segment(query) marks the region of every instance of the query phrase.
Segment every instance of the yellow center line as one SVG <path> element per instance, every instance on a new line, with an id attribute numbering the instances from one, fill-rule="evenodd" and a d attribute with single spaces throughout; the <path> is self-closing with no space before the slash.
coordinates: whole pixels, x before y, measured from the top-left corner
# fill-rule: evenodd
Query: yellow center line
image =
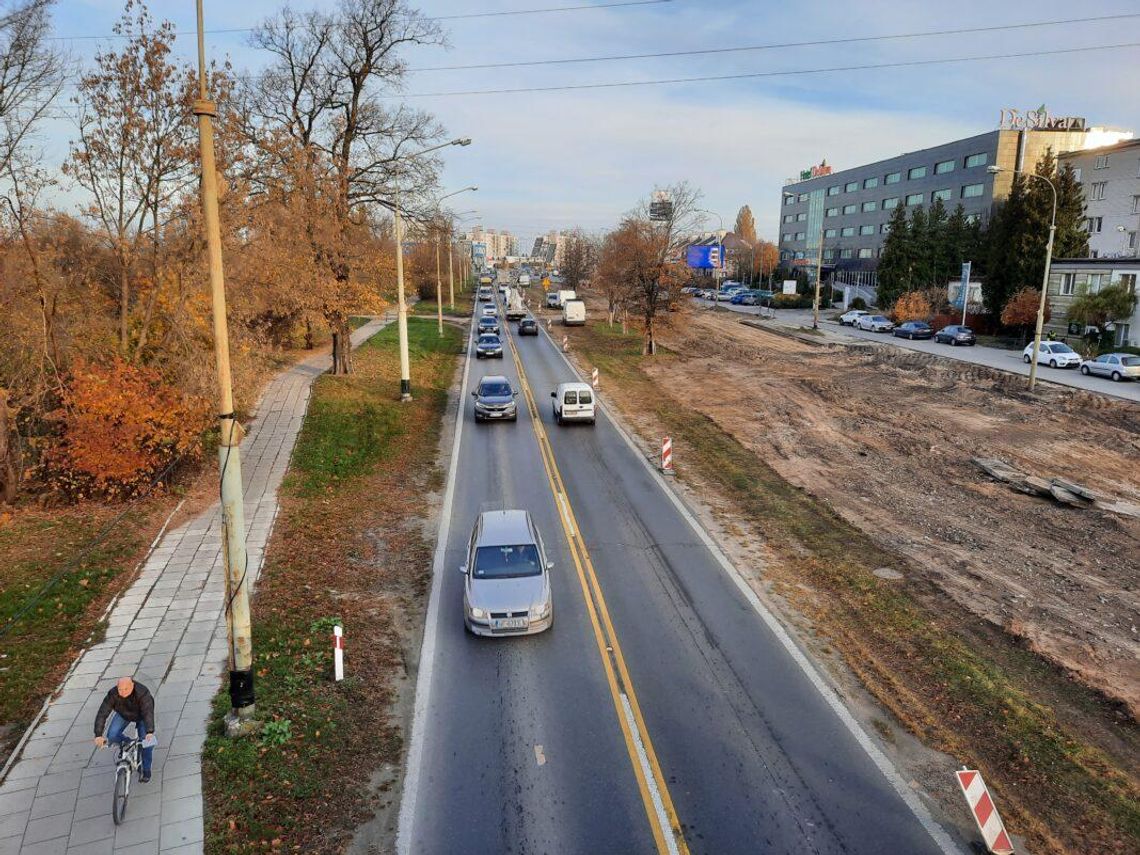
<path id="1" fill-rule="evenodd" d="M 658 851 L 663 855 L 688 855 L 688 850 L 679 821 L 642 714 L 593 564 L 581 536 L 582 530 L 576 519 L 516 346 L 509 328 L 504 324 L 526 404 L 529 411 L 550 488 L 562 512 L 558 515 L 569 545 L 620 726 Z"/>

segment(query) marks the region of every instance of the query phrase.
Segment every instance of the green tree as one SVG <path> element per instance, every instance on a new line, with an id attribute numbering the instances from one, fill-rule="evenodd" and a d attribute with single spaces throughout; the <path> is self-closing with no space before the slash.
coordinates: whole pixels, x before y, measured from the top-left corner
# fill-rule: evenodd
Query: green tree
<path id="1" fill-rule="evenodd" d="M 1026 272 L 1025 222 L 1028 216 L 1028 206 L 1026 188 L 1027 179 L 1019 174 L 1015 174 L 1009 195 L 996 210 L 985 235 L 986 274 L 982 286 L 984 305 L 991 313 L 1000 314 L 1010 296 L 1029 282 Z"/>
<path id="2" fill-rule="evenodd" d="M 889 230 L 883 246 L 877 271 L 878 286 L 877 297 L 880 306 L 891 306 L 901 294 L 910 289 L 911 283 L 911 248 L 910 227 L 908 223 L 905 208 L 900 206 L 895 208 L 888 225 Z"/>
<path id="3" fill-rule="evenodd" d="M 1119 280 L 1091 294 L 1087 289 L 1082 289 L 1069 306 L 1068 318 L 1085 326 L 1096 327 L 1102 331 L 1108 323 L 1129 317 L 1135 309 L 1138 295 L 1124 283 Z"/>

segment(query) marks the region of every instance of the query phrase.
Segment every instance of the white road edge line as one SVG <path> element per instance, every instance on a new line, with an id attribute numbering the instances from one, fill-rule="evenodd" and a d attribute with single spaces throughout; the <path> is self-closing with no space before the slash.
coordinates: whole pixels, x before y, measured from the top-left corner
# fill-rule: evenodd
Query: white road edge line
<path id="1" fill-rule="evenodd" d="M 609 407 L 598 401 L 597 405 L 609 416 L 609 421 L 700 539 L 819 693 L 943 852 L 949 855 L 958 855 L 962 852 L 905 781 L 886 755 L 870 738 L 839 697 L 837 690 L 826 681 L 776 617 L 764 605 L 748 583 L 653 464 L 644 456 L 622 424 L 609 411 Z M 585 382 L 575 367 L 547 333 L 547 337 L 555 351 L 579 380 Z"/>
<path id="2" fill-rule="evenodd" d="M 455 489 L 457 466 L 461 443 L 470 368 L 470 354 L 475 326 L 473 309 L 472 323 L 469 331 L 456 416 L 456 424 L 444 498 L 440 510 L 440 521 L 432 568 L 432 582 L 420 653 L 409 747 L 405 762 L 405 776 L 397 827 L 396 852 L 400 855 L 410 855 L 411 851 L 426 724 L 426 715 L 431 693 L 445 556 L 450 528 L 450 521 Z"/>
<path id="3" fill-rule="evenodd" d="M 665 810 L 660 791 L 651 769 L 640 731 L 633 713 L 629 699 L 625 692 L 620 692 L 624 715 L 636 749 L 639 763 L 651 797 L 658 825 L 671 855 L 679 855 L 679 848 Z"/>

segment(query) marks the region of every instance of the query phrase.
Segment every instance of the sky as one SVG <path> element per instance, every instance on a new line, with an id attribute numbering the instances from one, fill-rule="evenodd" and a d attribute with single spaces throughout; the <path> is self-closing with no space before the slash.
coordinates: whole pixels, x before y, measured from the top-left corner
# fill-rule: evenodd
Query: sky
<path id="1" fill-rule="evenodd" d="M 454 211 L 478 210 L 467 222 L 513 231 L 528 248 L 536 235 L 554 229 L 607 230 L 656 187 L 686 180 L 701 190 L 709 228 L 731 227 L 740 206 L 750 204 L 761 237 L 776 238 L 781 188 L 786 178 L 824 159 L 837 170 L 995 129 L 1003 106 L 1027 110 L 1045 103 L 1053 114 L 1086 116 L 1091 124 L 1140 130 L 1140 46 L 1113 49 L 1111 45 L 1140 41 L 1140 10 L 1133 0 L 1003 0 L 961 0 L 957 2 L 801 0 L 795 4 L 741 0 L 663 0 L 634 6 L 443 20 L 449 46 L 418 48 L 406 56 L 411 70 L 401 91 L 385 94 L 434 113 L 450 136 L 471 136 L 473 145 L 447 150 L 441 193 L 476 184 L 480 190 L 450 200 Z M 520 67 L 437 70 L 441 67 L 739 47 L 1010 25 L 1132 13 L 1134 18 L 984 32 L 675 57 Z M 55 13 L 56 33 L 79 62 L 89 61 L 122 12 L 122 0 L 60 0 Z M 612 0 L 421 0 L 417 8 L 433 17 L 606 3 Z M 256 25 L 282 5 L 278 0 L 204 1 L 207 30 L 241 29 Z M 207 55 L 255 72 L 267 60 L 247 43 L 248 32 L 208 34 Z M 195 57 L 193 0 L 151 0 L 152 15 L 171 20 L 181 34 L 176 51 L 188 61 Z M 45 129 L 42 142 L 48 166 L 63 161 L 73 128 L 62 118 Z M 798 74 L 771 73 L 964 57 L 1001 56 L 978 62 Z M 473 94 L 493 90 L 616 83 L 648 84 L 574 90 Z M 699 82 L 651 83 L 680 78 L 762 74 L 770 76 Z M 1085 47 L 1096 50 L 1043 56 L 1039 52 Z M 316 6 L 315 0 L 293 0 L 295 9 Z"/>

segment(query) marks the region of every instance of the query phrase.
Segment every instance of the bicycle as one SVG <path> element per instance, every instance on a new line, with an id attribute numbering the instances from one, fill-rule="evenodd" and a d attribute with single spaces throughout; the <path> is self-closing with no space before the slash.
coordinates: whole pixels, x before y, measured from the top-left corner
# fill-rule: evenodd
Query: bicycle
<path id="1" fill-rule="evenodd" d="M 129 798 L 130 782 L 132 773 L 137 773 L 140 767 L 140 751 L 141 740 L 136 736 L 128 739 L 118 745 L 118 751 L 115 763 L 115 783 L 113 795 L 112 816 L 115 825 L 120 825 L 124 819 Z"/>

